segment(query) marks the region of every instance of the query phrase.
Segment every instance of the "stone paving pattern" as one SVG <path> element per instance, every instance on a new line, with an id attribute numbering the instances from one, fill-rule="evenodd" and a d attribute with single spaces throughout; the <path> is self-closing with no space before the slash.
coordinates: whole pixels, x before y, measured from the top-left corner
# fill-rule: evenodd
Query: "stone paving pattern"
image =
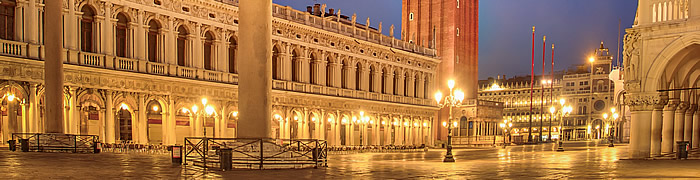
<path id="1" fill-rule="evenodd" d="M 195 168 L 182 168 L 171 163 L 169 157 L 164 155 L 103 153 L 99 154 L 31 153 L 13 152 L 0 149 L 0 167 L 3 179 L 385 179 L 529 179 L 538 178 L 551 179 L 650 178 L 700 178 L 700 160 L 625 160 L 619 160 L 627 156 L 626 145 L 618 145 L 612 149 L 605 144 L 598 144 L 594 142 L 566 142 L 565 146 L 566 152 L 555 152 L 555 144 L 532 145 L 471 149 L 455 149 L 456 163 L 442 163 L 443 149 L 434 149 L 427 152 L 401 153 L 372 153 L 341 155 L 333 155 L 329 161 L 329 167 L 316 169 L 276 170 L 256 170 L 210 171 L 206 172 Z M 694 152 L 691 157 L 700 155 Z"/>

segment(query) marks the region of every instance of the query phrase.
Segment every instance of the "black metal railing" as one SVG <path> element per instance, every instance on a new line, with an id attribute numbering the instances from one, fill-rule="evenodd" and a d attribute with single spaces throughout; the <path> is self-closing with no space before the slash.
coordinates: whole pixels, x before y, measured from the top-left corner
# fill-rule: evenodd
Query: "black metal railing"
<path id="1" fill-rule="evenodd" d="M 368 153 L 396 153 L 419 152 L 425 152 L 427 146 L 423 145 L 371 145 L 367 146 L 332 146 L 328 148 L 329 153 L 336 155 L 345 154 Z"/>
<path id="2" fill-rule="evenodd" d="M 221 163 L 220 155 L 222 150 L 229 150 L 232 152 L 231 161 L 233 168 L 261 169 L 282 169 L 327 166 L 328 148 L 326 140 L 306 139 L 270 139 L 248 138 L 217 138 L 195 137 L 186 137 L 184 144 L 184 164 L 197 166 L 207 168 L 216 168 L 220 167 Z"/>
<path id="3" fill-rule="evenodd" d="M 26 142 L 26 151 L 47 152 L 62 152 L 85 153 L 94 153 L 99 152 L 99 137 L 94 135 L 75 135 L 69 134 L 47 133 L 12 133 L 12 139 L 16 142 L 14 145 L 14 149 L 21 149 L 24 151 L 22 142 Z"/>

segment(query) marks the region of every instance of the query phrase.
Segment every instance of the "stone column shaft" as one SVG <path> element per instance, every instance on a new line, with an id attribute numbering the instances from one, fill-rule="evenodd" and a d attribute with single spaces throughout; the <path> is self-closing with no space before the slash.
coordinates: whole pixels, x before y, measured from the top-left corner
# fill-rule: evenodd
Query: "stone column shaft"
<path id="1" fill-rule="evenodd" d="M 272 64 L 272 39 L 271 35 L 272 27 L 272 4 L 271 0 L 241 0 L 239 6 L 240 24 L 239 29 L 240 37 L 240 51 L 246 53 L 241 53 L 241 63 L 240 82 L 239 97 L 239 109 L 240 119 L 238 136 L 242 138 L 271 138 L 271 104 L 272 74 L 271 70 Z"/>
<path id="2" fill-rule="evenodd" d="M 693 120 L 692 135 L 691 142 L 692 148 L 700 148 L 700 111 L 696 110 L 694 115 L 693 116 Z"/>
<path id="3" fill-rule="evenodd" d="M 663 113 L 662 131 L 661 152 L 663 154 L 672 153 L 673 151 L 674 141 L 673 143 L 674 137 L 673 138 L 674 134 L 673 132 L 674 126 L 675 111 L 678 104 L 678 100 L 671 100 L 664 110 Z"/>
<path id="4" fill-rule="evenodd" d="M 45 45 L 46 49 L 45 72 L 45 106 L 46 111 L 45 116 L 45 129 L 47 133 L 64 133 L 62 121 L 64 116 L 63 113 L 64 101 L 63 90 L 63 67 L 62 52 L 63 28 L 61 24 L 62 20 L 62 7 L 63 1 L 45 1 L 46 21 L 46 29 L 52 29 L 45 32 Z M 67 18 L 70 23 L 72 15 L 69 14 Z M 73 0 L 69 0 L 69 4 L 73 4 Z M 71 38 L 67 37 L 66 39 L 75 39 L 75 37 Z M 73 8 L 69 8 L 69 12 L 71 12 Z"/>
<path id="5" fill-rule="evenodd" d="M 116 124 L 114 119 L 115 117 L 115 112 L 113 106 L 113 104 L 112 91 L 108 90 L 105 90 L 106 101 L 105 102 L 105 139 L 106 143 L 115 143 L 115 126 Z"/>
<path id="6" fill-rule="evenodd" d="M 683 141 L 685 121 L 685 111 L 687 110 L 688 106 L 687 102 L 681 102 L 678 108 L 675 112 L 674 122 L 673 137 L 673 152 L 677 152 L 677 149 L 676 142 L 681 141 Z"/>
<path id="7" fill-rule="evenodd" d="M 692 104 L 689 109 L 685 112 L 684 125 L 684 131 L 683 140 L 686 141 L 691 141 L 692 139 L 693 121 L 693 115 L 694 115 L 697 108 L 698 107 L 697 104 Z"/>
<path id="8" fill-rule="evenodd" d="M 663 120 L 663 106 L 662 104 L 661 108 L 655 108 L 652 113 L 651 128 L 651 156 L 657 156 L 661 154 L 661 147 Z"/>

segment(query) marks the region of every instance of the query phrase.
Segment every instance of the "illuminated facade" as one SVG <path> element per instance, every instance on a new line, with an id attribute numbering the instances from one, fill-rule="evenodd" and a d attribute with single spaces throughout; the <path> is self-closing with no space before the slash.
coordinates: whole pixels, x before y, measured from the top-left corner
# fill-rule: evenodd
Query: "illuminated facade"
<path id="1" fill-rule="evenodd" d="M 602 117 L 607 113 L 612 117 L 613 113 L 609 109 L 616 107 L 613 98 L 613 85 L 609 78 L 611 64 L 613 57 L 609 54 L 609 50 L 602 45 L 592 57 L 594 61 L 588 67 L 593 68 L 593 73 L 589 70 L 567 72 L 566 75 L 560 72 L 554 74 L 554 79 L 549 75 L 535 77 L 535 83 L 533 92 L 532 129 L 530 134 L 530 76 L 523 76 L 506 79 L 484 80 L 480 81 L 479 99 L 500 102 L 504 103 L 504 119 L 512 121 L 513 125 L 511 132 L 513 136 L 513 142 L 520 142 L 527 141 L 528 133 L 537 138 L 542 131 L 543 139 L 547 139 L 551 128 L 552 139 L 559 139 L 559 117 L 551 117 L 550 107 L 560 108 L 559 100 L 564 99 L 566 105 L 570 106 L 574 109 L 569 116 L 564 118 L 562 126 L 564 140 L 600 139 L 607 138 L 608 133 L 622 135 L 620 130 L 614 130 L 618 127 L 625 127 L 620 122 L 621 118 L 614 122 Z M 549 128 L 549 119 L 553 127 Z"/>
<path id="2" fill-rule="evenodd" d="M 98 135 L 104 143 L 129 142 L 141 144 L 181 144 L 185 136 L 235 137 L 237 128 L 238 62 L 245 59 L 237 59 L 237 47 L 238 13 L 237 0 L 210 0 L 206 1 L 184 0 L 64 0 L 64 33 L 65 103 L 64 133 Z M 309 13 L 278 5 L 273 5 L 273 103 L 272 126 L 274 137 L 285 139 L 326 139 L 332 145 L 432 145 L 434 136 L 433 123 L 437 108 L 431 98 L 436 77 L 436 70 L 440 62 L 434 50 L 382 35 L 381 22 L 377 29 L 356 22 L 355 15 L 351 19 L 319 7 Z M 0 25 L 0 80 L 2 97 L 2 143 L 11 138 L 10 134 L 16 132 L 43 132 L 44 114 L 44 65 L 43 32 L 48 30 L 43 28 L 43 0 L 2 0 L 0 6 L 6 11 L 0 15 L 4 23 Z"/>

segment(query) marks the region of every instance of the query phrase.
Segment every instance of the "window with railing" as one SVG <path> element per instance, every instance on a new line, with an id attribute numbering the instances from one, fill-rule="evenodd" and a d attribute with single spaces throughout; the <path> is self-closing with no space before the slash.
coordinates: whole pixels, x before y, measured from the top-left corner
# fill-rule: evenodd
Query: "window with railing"
<path id="1" fill-rule="evenodd" d="M 83 14 L 81 20 L 81 50 L 84 52 L 94 52 L 93 45 L 93 41 L 94 33 L 93 29 L 94 23 L 94 18 L 95 12 L 92 7 L 91 7 L 87 5 L 83 6 L 81 11 Z"/>
<path id="2" fill-rule="evenodd" d="M 15 39 L 14 38 L 14 32 L 15 24 L 14 26 L 15 10 L 16 4 L 14 1 L 6 0 L 0 0 L 0 39 L 11 40 Z"/>
<path id="3" fill-rule="evenodd" d="M 127 55 L 127 33 L 129 21 L 126 16 L 122 13 L 117 14 L 117 22 L 115 36 L 116 46 L 115 48 L 116 52 L 116 56 L 121 57 L 126 57 Z"/>
<path id="4" fill-rule="evenodd" d="M 159 62 L 158 60 L 159 56 L 159 52 L 158 50 L 160 46 L 159 45 L 159 36 L 161 27 L 159 23 L 154 20 L 149 21 L 148 38 L 148 47 L 147 45 L 148 60 L 151 62 Z"/>

